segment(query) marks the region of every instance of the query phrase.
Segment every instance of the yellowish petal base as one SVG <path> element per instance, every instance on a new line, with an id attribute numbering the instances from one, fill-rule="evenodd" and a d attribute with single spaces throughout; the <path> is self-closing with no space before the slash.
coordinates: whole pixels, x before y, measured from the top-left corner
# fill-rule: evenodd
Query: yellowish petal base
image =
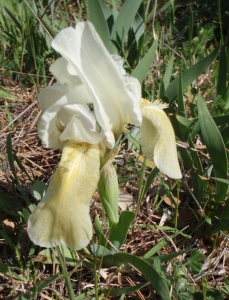
<path id="1" fill-rule="evenodd" d="M 28 222 L 28 233 L 31 239 L 34 243 L 43 247 L 52 247 L 61 244 L 75 250 L 81 249 L 88 244 L 92 237 L 92 224 L 89 213 L 91 198 L 97 186 L 99 175 L 100 162 L 98 145 L 91 145 L 86 143 L 78 144 L 68 141 L 64 147 L 60 163 L 58 169 L 52 177 L 47 191 L 44 197 L 37 207 L 31 215 Z"/>
<path id="2" fill-rule="evenodd" d="M 176 146 L 175 135 L 171 124 L 169 119 L 163 110 L 163 104 L 157 102 L 156 104 L 150 102 L 144 99 L 143 98 L 141 105 L 142 116 L 143 116 L 141 131 L 141 144 L 143 153 L 148 159 L 153 159 L 156 165 L 163 173 L 172 178 L 177 178 L 177 179 L 182 177 L 178 161 Z"/>

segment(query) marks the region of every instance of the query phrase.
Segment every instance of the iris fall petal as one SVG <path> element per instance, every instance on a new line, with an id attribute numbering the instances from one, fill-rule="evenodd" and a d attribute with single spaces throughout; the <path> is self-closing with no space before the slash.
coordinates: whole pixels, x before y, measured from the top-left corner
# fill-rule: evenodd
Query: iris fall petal
<path id="1" fill-rule="evenodd" d="M 177 179 L 182 177 L 178 161 L 177 154 L 175 137 L 173 129 L 171 124 L 167 116 L 163 110 L 152 103 L 146 100 L 142 100 L 141 108 L 143 117 L 141 129 L 141 144 L 143 153 L 148 159 L 153 159 L 156 165 L 163 173 L 172 178 L 177 178 Z"/>
<path id="2" fill-rule="evenodd" d="M 28 233 L 31 239 L 34 243 L 43 247 L 52 247 L 61 244 L 75 250 L 81 249 L 88 244 L 92 237 L 92 223 L 89 214 L 89 207 L 91 198 L 96 188 L 99 178 L 99 169 L 100 165 L 99 150 L 97 145 L 92 145 L 84 143 L 80 144 L 76 144 L 72 142 L 68 142 L 64 147 L 60 163 L 58 169 L 52 177 L 47 191 L 44 197 L 32 214 L 29 219 L 28 226 Z"/>

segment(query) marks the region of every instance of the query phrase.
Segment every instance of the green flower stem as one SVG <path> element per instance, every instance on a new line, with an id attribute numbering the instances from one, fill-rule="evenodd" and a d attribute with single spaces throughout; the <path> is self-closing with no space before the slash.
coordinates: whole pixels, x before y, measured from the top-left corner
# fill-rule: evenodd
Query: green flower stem
<path id="1" fill-rule="evenodd" d="M 64 262 L 62 254 L 59 247 L 58 246 L 56 247 L 58 254 L 62 270 L 65 280 L 68 290 L 70 298 L 70 300 L 74 300 L 75 298 L 75 296 L 72 286 L 69 275 L 68 274 L 65 263 Z"/>
<path id="2" fill-rule="evenodd" d="M 146 159 L 144 156 L 144 161 L 142 165 L 140 180 L 139 185 L 139 190 L 137 204 L 136 217 L 138 212 L 138 211 L 140 207 L 142 201 L 144 189 L 143 182 L 144 182 L 144 178 L 146 166 Z"/>

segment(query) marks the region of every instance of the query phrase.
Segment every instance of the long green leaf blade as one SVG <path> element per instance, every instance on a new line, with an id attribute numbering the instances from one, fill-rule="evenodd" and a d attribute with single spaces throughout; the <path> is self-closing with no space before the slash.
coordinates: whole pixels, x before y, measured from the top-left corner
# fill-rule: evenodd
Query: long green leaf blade
<path id="1" fill-rule="evenodd" d="M 168 287 L 165 280 L 164 280 L 163 276 L 156 271 L 153 266 L 152 266 L 140 258 L 126 253 L 118 253 L 114 254 L 114 257 L 124 263 L 128 263 L 132 265 L 140 271 L 145 277 L 148 281 L 150 281 L 153 286 L 162 298 L 164 300 L 171 300 L 170 295 Z"/>
<path id="2" fill-rule="evenodd" d="M 162 82 L 160 86 L 158 94 L 158 98 L 162 98 L 163 94 L 164 96 L 165 91 L 167 88 L 169 84 L 172 74 L 174 59 L 174 55 L 173 53 L 167 65 L 166 70 L 164 74 Z"/>
<path id="3" fill-rule="evenodd" d="M 121 215 L 120 215 L 118 223 L 114 225 L 114 226 L 111 231 L 109 238 L 109 239 L 112 244 L 116 249 L 120 249 L 124 242 L 125 242 L 128 231 L 129 228 L 135 217 L 135 213 L 130 211 L 122 211 Z M 108 249 L 111 253 L 115 253 L 116 252 L 113 247 L 109 246 L 108 245 Z"/>
<path id="4" fill-rule="evenodd" d="M 216 57 L 219 51 L 219 48 L 216 48 L 212 53 L 191 67 L 183 73 L 183 89 L 185 90 L 194 80 L 198 78 L 198 76 L 204 72 L 204 71 L 211 63 Z M 179 77 L 172 81 L 172 82 L 167 88 L 165 93 L 162 97 L 163 101 L 172 103 L 171 102 L 175 101 L 178 96 L 178 91 Z"/>
<path id="5" fill-rule="evenodd" d="M 221 178 L 223 179 L 227 179 L 227 175 L 228 165 L 227 156 L 225 146 L 220 132 L 210 114 L 204 101 L 199 92 L 197 100 L 197 105 L 199 117 L 199 121 L 201 130 L 203 137 L 205 143 L 214 167 L 215 177 Z M 225 198 L 227 190 L 227 184 L 217 181 L 216 182 L 216 191 L 215 193 L 216 201 L 225 201 Z"/>
<path id="6" fill-rule="evenodd" d="M 178 114 L 181 116 L 185 117 L 185 109 L 183 97 L 183 78 L 182 73 L 181 71 L 179 78 L 178 95 L 178 102 L 177 100 L 178 106 Z M 182 128 L 181 131 L 182 133 Z"/>
<path id="7" fill-rule="evenodd" d="M 12 100 L 16 100 L 15 96 L 6 91 L 1 87 L 0 88 L 0 97 L 5 99 Z"/>
<path id="8" fill-rule="evenodd" d="M 88 0 L 88 7 L 89 19 L 93 24 L 96 30 L 103 42 L 107 49 L 110 53 L 116 53 L 116 49 L 112 43 L 111 40 L 108 25 L 105 18 L 102 7 L 101 1 L 99 0 Z"/>
<path id="9" fill-rule="evenodd" d="M 14 159 L 13 155 L 12 142 L 10 134 L 7 137 L 7 156 L 11 171 L 12 171 L 14 177 L 18 183 L 19 183 L 16 171 L 14 164 Z"/>
<path id="10" fill-rule="evenodd" d="M 198 176 L 200 175 L 204 176 L 204 174 L 202 166 L 201 161 L 198 155 L 198 152 L 192 150 L 190 151 L 191 157 L 191 164 L 192 166 L 190 170 L 191 180 L 192 178 L 193 189 L 195 197 L 199 200 L 199 202 L 203 199 L 205 192 L 206 194 L 207 185 L 207 181 L 203 180 Z M 191 149 L 194 149 L 195 147 L 191 138 L 191 136 L 189 136 L 189 145 Z"/>
<path id="11" fill-rule="evenodd" d="M 142 199 L 148 191 L 151 185 L 159 171 L 159 170 L 156 166 L 151 172 L 147 178 L 147 179 L 144 186 L 142 193 Z"/>
<path id="12" fill-rule="evenodd" d="M 6 7 L 4 7 L 8 14 L 11 18 L 12 20 L 21 32 L 22 32 L 22 25 L 13 12 L 11 11 Z"/>
<path id="13" fill-rule="evenodd" d="M 218 80 L 217 85 L 217 95 L 221 95 L 223 98 L 226 92 L 226 88 L 227 74 L 227 62 L 226 51 L 225 46 L 222 46 L 221 48 L 219 62 Z"/>
<path id="14" fill-rule="evenodd" d="M 146 75 L 150 68 L 153 60 L 156 53 L 157 48 L 158 44 L 158 40 L 156 38 L 153 44 L 147 53 L 134 70 L 131 75 L 132 76 L 138 79 L 140 83 L 142 83 L 146 76 Z"/>
<path id="15" fill-rule="evenodd" d="M 121 9 L 116 20 L 112 29 L 112 33 L 111 36 L 113 40 L 116 40 L 116 36 L 118 35 L 124 45 L 124 41 L 130 28 L 131 24 L 133 21 L 142 2 L 141 0 L 126 0 Z"/>

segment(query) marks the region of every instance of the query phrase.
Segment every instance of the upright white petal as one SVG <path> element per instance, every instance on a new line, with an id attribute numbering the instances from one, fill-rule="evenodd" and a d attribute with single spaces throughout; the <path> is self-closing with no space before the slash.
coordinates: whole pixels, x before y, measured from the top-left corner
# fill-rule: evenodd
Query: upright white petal
<path id="1" fill-rule="evenodd" d="M 63 105 L 66 104 L 83 104 L 92 103 L 92 100 L 86 88 L 81 81 L 77 75 L 77 79 L 75 79 L 74 84 L 73 86 L 70 86 L 70 80 L 69 78 L 68 81 L 69 85 L 63 83 L 65 82 L 64 77 L 61 77 L 61 78 L 60 82 L 55 83 L 51 86 L 46 87 L 41 90 L 38 96 L 38 100 L 40 107 L 43 112 L 56 102 L 63 97 L 65 97 L 65 101 Z M 62 73 L 62 71 L 61 67 L 58 72 Z"/>
<path id="2" fill-rule="evenodd" d="M 50 72 L 57 78 L 59 82 L 65 85 L 68 89 L 73 88 L 76 86 L 77 86 L 82 83 L 79 77 L 76 72 L 76 71 L 71 65 L 65 58 L 61 57 L 62 58 L 58 58 L 50 67 Z"/>
<path id="3" fill-rule="evenodd" d="M 66 86 L 60 83 L 54 83 L 52 86 L 46 87 L 41 90 L 38 96 L 38 100 L 39 104 L 41 110 L 44 111 L 54 104 L 61 98 L 69 92 Z"/>
<path id="4" fill-rule="evenodd" d="M 182 177 L 178 161 L 177 154 L 175 137 L 174 133 L 173 128 L 167 116 L 162 109 L 146 100 L 142 100 L 141 108 L 143 117 L 141 131 L 141 144 L 143 153 L 148 159 L 153 159 L 156 165 L 160 170 L 162 172 L 172 178 L 177 178 L 177 179 Z"/>
<path id="5" fill-rule="evenodd" d="M 124 62 L 123 61 L 122 57 L 116 54 L 110 56 L 112 57 L 112 58 L 115 62 L 119 70 L 119 71 L 122 75 L 126 75 L 126 71 L 123 67 Z"/>
<path id="6" fill-rule="evenodd" d="M 131 80 L 128 84 L 129 86 L 127 90 L 124 77 L 120 72 L 118 67 L 106 49 L 91 23 L 87 22 L 79 22 L 75 29 L 71 28 L 67 28 L 61 31 L 55 38 L 52 43 L 53 48 L 59 52 L 74 68 L 90 94 L 95 111 L 97 120 L 103 131 L 106 137 L 108 147 L 111 148 L 114 146 L 115 140 L 123 130 L 124 126 L 129 123 L 133 124 L 140 125 L 141 121 L 140 104 L 140 85 L 137 80 Z M 137 94 L 132 92 L 137 90 Z"/>

